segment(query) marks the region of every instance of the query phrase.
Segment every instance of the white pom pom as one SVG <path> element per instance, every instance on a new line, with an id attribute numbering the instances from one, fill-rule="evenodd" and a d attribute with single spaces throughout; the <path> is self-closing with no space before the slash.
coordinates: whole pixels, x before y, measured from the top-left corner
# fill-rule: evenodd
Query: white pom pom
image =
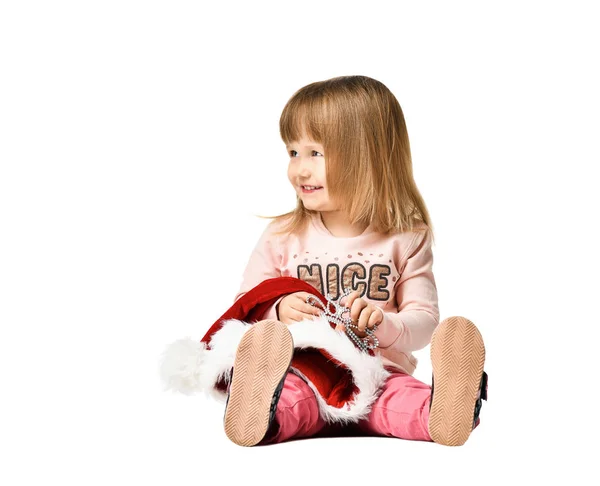
<path id="1" fill-rule="evenodd" d="M 206 348 L 206 343 L 189 338 L 185 338 L 176 341 L 167 346 L 161 357 L 160 370 L 160 376 L 165 386 L 165 390 L 171 390 L 188 395 L 203 391 L 204 387 L 202 377 L 203 368 L 209 352 Z"/>

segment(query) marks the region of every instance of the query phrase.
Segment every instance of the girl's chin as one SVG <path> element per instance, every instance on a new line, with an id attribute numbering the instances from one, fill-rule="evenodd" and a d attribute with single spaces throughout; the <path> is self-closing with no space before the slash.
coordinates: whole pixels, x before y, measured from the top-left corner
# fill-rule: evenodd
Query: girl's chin
<path id="1" fill-rule="evenodd" d="M 305 201 L 303 201 L 303 204 L 305 208 L 310 210 L 317 211 L 322 211 L 322 206 L 321 204 L 317 204 Z"/>

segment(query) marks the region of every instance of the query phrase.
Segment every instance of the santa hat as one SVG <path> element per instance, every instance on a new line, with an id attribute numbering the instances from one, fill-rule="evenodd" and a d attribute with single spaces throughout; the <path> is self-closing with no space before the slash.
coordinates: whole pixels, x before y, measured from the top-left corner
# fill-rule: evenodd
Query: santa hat
<path id="1" fill-rule="evenodd" d="M 360 349 L 342 330 L 337 330 L 331 311 L 332 303 L 310 284 L 294 277 L 276 277 L 262 282 L 240 297 L 210 328 L 200 342 L 187 338 L 175 341 L 167 347 L 161 358 L 160 373 L 166 389 L 188 394 L 203 392 L 223 402 L 227 400 L 227 387 L 230 381 L 237 347 L 243 335 L 252 325 L 260 320 L 279 297 L 301 291 L 312 294 L 327 309 L 319 317 L 289 324 L 288 328 L 292 336 L 295 350 L 289 371 L 304 379 L 316 395 L 322 417 L 328 422 L 357 422 L 367 416 L 385 381 L 390 374 L 384 367 L 380 356 L 369 350 Z"/>

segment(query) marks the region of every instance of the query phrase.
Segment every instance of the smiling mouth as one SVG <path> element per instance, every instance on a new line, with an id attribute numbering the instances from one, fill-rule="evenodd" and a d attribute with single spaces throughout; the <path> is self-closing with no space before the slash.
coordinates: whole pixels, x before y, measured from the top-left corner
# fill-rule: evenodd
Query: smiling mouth
<path id="1" fill-rule="evenodd" d="M 314 193 L 323 188 L 319 186 L 301 186 L 301 189 L 303 193 L 308 194 Z"/>

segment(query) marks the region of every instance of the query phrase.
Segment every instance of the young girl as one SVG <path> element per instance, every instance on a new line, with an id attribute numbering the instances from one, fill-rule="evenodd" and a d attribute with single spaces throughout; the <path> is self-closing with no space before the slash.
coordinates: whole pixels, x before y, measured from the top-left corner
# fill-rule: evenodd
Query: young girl
<path id="1" fill-rule="evenodd" d="M 482 399 L 487 399 L 487 376 L 483 369 L 485 351 L 481 336 L 474 324 L 464 317 L 450 317 L 439 324 L 437 291 L 432 268 L 433 233 L 427 208 L 413 178 L 410 146 L 403 113 L 395 96 L 380 82 L 365 76 L 344 76 L 310 84 L 297 91 L 284 107 L 279 128 L 289 159 L 287 175 L 297 199 L 296 209 L 271 220 L 255 247 L 244 272 L 241 287 L 234 300 L 255 299 L 269 290 L 264 283 L 286 276 L 308 283 L 336 307 L 335 314 L 315 304 L 309 291 L 284 293 L 261 312 L 261 320 L 248 327 L 236 348 L 234 365 L 226 381 L 227 404 L 223 423 L 229 439 L 241 445 L 269 444 L 304 437 L 355 432 L 456 445 L 464 444 L 477 423 Z M 412 377 L 418 361 L 412 353 L 430 344 L 433 372 L 432 387 Z M 344 384 L 363 393 L 344 403 L 339 391 L 345 378 L 322 354 L 355 371 L 354 383 Z M 333 339 L 317 327 L 318 316 L 332 318 L 336 325 Z M 372 354 L 359 362 L 347 351 L 334 352 L 352 344 Z M 302 332 L 295 331 L 308 323 L 312 341 L 305 341 Z M 306 350 L 320 346 L 320 338 L 327 353 L 310 355 Z M 365 398 L 364 390 L 375 383 L 377 389 Z M 225 337 L 211 341 L 217 350 Z M 295 359 L 294 372 L 289 372 L 291 359 Z M 366 368 L 370 377 L 358 377 Z M 382 371 L 371 364 L 377 359 Z"/>

